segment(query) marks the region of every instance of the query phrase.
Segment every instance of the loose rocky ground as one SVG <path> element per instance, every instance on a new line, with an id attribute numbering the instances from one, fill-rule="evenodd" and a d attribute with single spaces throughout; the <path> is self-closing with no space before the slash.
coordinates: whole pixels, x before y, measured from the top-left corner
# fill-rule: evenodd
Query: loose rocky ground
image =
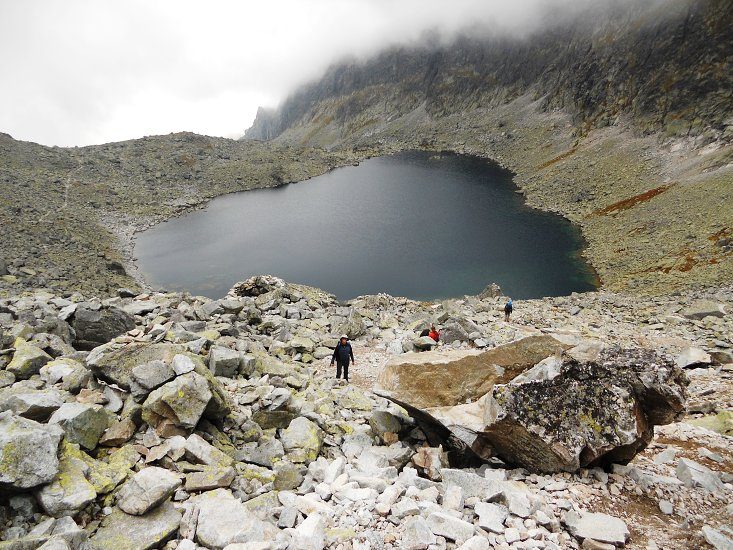
<path id="1" fill-rule="evenodd" d="M 139 294 L 122 290 L 115 299 L 84 298 L 79 292 L 65 299 L 40 290 L 0 301 L 0 410 L 0 486 L 1 548 L 336 548 L 608 548 L 625 544 L 630 548 L 729 547 L 733 492 L 730 412 L 732 403 L 733 288 L 648 299 L 606 292 L 517 303 L 512 322 L 504 323 L 500 297 L 482 296 L 426 304 L 379 294 L 340 304 L 323 291 L 260 277 L 240 285 L 225 299 L 215 301 L 183 294 Z M 370 391 L 380 369 L 392 358 L 429 357 L 434 351 L 410 355 L 415 345 L 426 347 L 415 334 L 430 321 L 443 328 L 443 349 L 459 354 L 491 349 L 536 333 L 551 334 L 567 347 L 567 355 L 593 360 L 604 346 L 650 347 L 670 356 L 690 376 L 688 417 L 657 429 L 652 443 L 629 464 L 552 474 L 538 474 L 493 458 L 482 464 L 447 464 L 456 456 L 429 444 L 424 424 L 404 409 Z M 328 363 L 337 336 L 344 331 L 352 335 L 357 361 L 350 386 L 335 380 Z"/>

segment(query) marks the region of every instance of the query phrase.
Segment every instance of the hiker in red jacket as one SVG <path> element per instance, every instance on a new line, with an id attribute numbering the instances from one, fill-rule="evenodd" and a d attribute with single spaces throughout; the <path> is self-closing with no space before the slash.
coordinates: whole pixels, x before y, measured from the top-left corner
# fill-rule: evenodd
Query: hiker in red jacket
<path id="1" fill-rule="evenodd" d="M 432 324 L 428 336 L 436 342 L 436 343 L 439 342 L 440 335 L 434 324 Z"/>

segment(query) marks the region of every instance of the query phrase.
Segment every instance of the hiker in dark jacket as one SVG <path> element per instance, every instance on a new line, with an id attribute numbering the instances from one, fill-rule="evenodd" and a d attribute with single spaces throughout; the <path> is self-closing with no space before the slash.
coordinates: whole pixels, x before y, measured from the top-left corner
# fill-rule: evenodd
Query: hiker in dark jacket
<path id="1" fill-rule="evenodd" d="M 511 298 L 509 298 L 504 308 L 505 318 L 505 322 L 509 322 L 511 313 L 513 312 L 513 302 Z"/>
<path id="2" fill-rule="evenodd" d="M 352 348 L 348 340 L 348 336 L 344 334 L 340 338 L 340 340 L 334 351 L 331 362 L 332 367 L 336 361 L 337 367 L 337 380 L 341 377 L 342 368 L 343 368 L 344 378 L 348 383 L 348 372 L 349 362 L 354 363 L 354 357 Z"/>

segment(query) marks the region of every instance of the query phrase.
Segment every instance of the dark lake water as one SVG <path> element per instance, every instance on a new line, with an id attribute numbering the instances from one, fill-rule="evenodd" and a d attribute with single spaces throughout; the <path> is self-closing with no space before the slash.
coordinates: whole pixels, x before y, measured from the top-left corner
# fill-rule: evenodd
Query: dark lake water
<path id="1" fill-rule="evenodd" d="M 303 183 L 227 195 L 211 201 L 207 207 L 153 227 L 138 236 L 135 252 L 141 270 L 152 285 L 216 298 L 223 296 L 234 283 L 255 274 L 275 274 L 287 280 L 323 288 L 343 299 L 379 292 L 419 299 L 445 298 L 478 293 L 488 284 L 496 281 L 507 294 L 517 298 L 563 295 L 595 288 L 593 272 L 578 254 L 583 244 L 579 233 L 566 219 L 526 207 L 512 182 L 510 173 L 483 159 L 452 154 L 406 152 L 393 156 L 368 159 L 358 166 L 341 168 Z"/>

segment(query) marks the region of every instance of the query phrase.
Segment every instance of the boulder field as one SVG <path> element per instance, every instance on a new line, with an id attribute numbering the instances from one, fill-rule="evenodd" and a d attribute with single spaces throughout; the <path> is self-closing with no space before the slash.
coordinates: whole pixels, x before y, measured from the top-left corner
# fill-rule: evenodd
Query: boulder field
<path id="1" fill-rule="evenodd" d="M 59 296 L 40 290 L 0 300 L 0 549 L 339 549 L 640 548 L 730 547 L 733 487 L 730 421 L 733 394 L 731 288 L 644 299 L 603 292 L 515 303 L 513 321 L 504 323 L 499 291 L 427 304 L 379 294 L 341 303 L 323 291 L 261 275 L 238 284 L 220 301 L 178 293 L 137 293 L 122 289 L 116 297 Z M 328 364 L 339 334 L 351 335 L 357 361 L 351 385 L 336 379 Z M 428 346 L 416 335 L 429 323 L 450 328 L 448 342 Z"/>

